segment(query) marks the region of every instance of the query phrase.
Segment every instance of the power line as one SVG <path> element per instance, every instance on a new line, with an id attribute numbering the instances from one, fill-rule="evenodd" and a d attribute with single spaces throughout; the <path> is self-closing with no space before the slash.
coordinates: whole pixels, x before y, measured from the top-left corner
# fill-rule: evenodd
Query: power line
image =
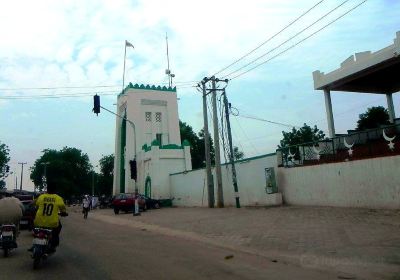
<path id="1" fill-rule="evenodd" d="M 329 15 L 342 6 L 350 0 L 345 0 L 340 4 L 326 13 L 315 21 L 300 31 L 277 46 L 267 52 L 256 58 L 246 64 L 235 70 L 224 76 L 224 78 L 228 78 L 227 77 L 232 75 L 249 66 L 264 57 L 276 50 L 299 35 L 313 26 L 317 23 L 324 19 Z"/>
<path id="2" fill-rule="evenodd" d="M 246 118 L 248 119 L 252 119 L 260 121 L 266 122 L 277 125 L 293 128 L 300 128 L 300 126 L 288 124 L 283 123 L 279 122 L 272 121 L 257 117 L 246 115 L 238 115 L 238 117 Z"/>
<path id="3" fill-rule="evenodd" d="M 84 92 L 76 93 L 64 94 L 60 94 L 54 95 L 56 94 L 36 95 L 12 95 L 0 96 L 0 99 L 8 100 L 19 99 L 39 99 L 56 98 L 73 97 L 77 98 L 82 97 L 92 97 L 92 94 L 112 95 L 116 95 L 116 91 L 97 91 L 95 92 Z"/>
<path id="4" fill-rule="evenodd" d="M 9 100 L 30 99 L 49 99 L 68 98 L 77 98 L 88 97 L 92 97 L 93 94 L 101 94 L 104 96 L 110 96 L 114 95 L 115 96 L 119 93 L 116 91 L 94 91 L 92 92 L 80 92 L 76 93 L 54 94 L 48 94 L 26 95 L 8 95 L 0 96 L 0 99 L 5 100 Z M 178 89 L 182 89 L 191 88 L 195 86 L 183 86 L 181 87 L 177 87 Z"/>
<path id="5" fill-rule="evenodd" d="M 256 154 L 259 154 L 259 151 L 258 150 L 249 138 L 247 134 L 241 125 L 240 122 L 237 117 L 239 115 L 233 115 L 236 117 L 234 118 L 236 122 L 237 122 L 240 129 L 247 140 L 247 141 L 252 147 Z M 242 145 L 241 145 L 243 152 L 244 150 L 244 149 Z"/>
<path id="6" fill-rule="evenodd" d="M 30 90 L 48 90 L 67 89 L 76 89 L 95 88 L 108 88 L 119 87 L 121 86 L 104 85 L 100 85 L 98 86 L 64 86 L 46 87 L 35 87 L 37 88 L 31 87 L 13 88 L 0 88 L 1 91 L 11 91 Z"/>
<path id="7" fill-rule="evenodd" d="M 235 79 L 267 63 L 277 57 L 281 55 L 305 41 L 321 31 L 332 24 L 348 14 L 369 0 L 364 0 L 340 16 L 330 22 L 308 36 L 301 40 L 295 44 L 287 48 L 281 52 L 270 58 L 243 72 L 229 79 L 231 80 Z"/>
<path id="8" fill-rule="evenodd" d="M 270 37 L 255 48 L 250 51 L 241 57 L 230 64 L 223 68 L 213 75 L 214 76 L 215 76 L 242 60 L 263 46 L 274 38 L 280 34 L 288 28 L 298 21 L 323 2 L 326 0 L 322 0 L 318 2 L 313 6 L 294 20 L 287 25 L 282 29 Z"/>
<path id="9" fill-rule="evenodd" d="M 37 90 L 50 90 L 71 89 L 81 89 L 102 88 L 118 88 L 121 86 L 119 85 L 98 85 L 94 86 L 63 86 L 43 87 L 25 87 L 5 88 L 0 88 L 0 91 L 18 91 Z M 184 81 L 180 82 L 174 82 L 174 84 L 179 86 L 194 85 L 192 84 L 199 82 L 197 81 Z M 168 82 L 161 82 L 163 83 L 158 83 L 161 84 L 168 84 Z M 139 84 L 147 84 L 149 83 L 144 83 L 136 82 Z"/>

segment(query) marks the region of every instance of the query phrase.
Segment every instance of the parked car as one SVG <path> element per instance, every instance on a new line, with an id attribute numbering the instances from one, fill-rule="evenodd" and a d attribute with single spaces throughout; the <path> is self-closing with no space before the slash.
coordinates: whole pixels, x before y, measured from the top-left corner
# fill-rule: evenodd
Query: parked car
<path id="1" fill-rule="evenodd" d="M 24 208 L 23 215 L 20 221 L 20 225 L 22 226 L 26 226 L 30 231 L 33 227 L 33 224 L 36 213 L 36 209 L 33 204 L 33 201 L 31 200 L 27 200 L 29 201 L 22 201 Z"/>
<path id="2" fill-rule="evenodd" d="M 149 197 L 144 195 L 139 195 L 145 200 L 147 208 L 148 209 L 159 209 L 161 206 L 161 201 L 156 199 L 153 199 Z"/>
<path id="3" fill-rule="evenodd" d="M 122 193 L 117 195 L 115 195 L 117 196 L 113 199 L 112 204 L 114 211 L 115 214 L 119 214 L 120 211 L 129 212 L 133 212 L 134 207 L 135 199 L 134 200 L 135 194 L 133 193 Z M 147 211 L 147 207 L 145 199 L 142 196 L 138 195 L 139 210 L 143 211 Z"/>
<path id="4" fill-rule="evenodd" d="M 19 199 L 22 203 L 24 205 L 24 209 L 22 219 L 21 217 L 20 223 L 21 227 L 25 227 L 29 229 L 30 231 L 33 227 L 33 222 L 35 217 L 36 211 L 36 210 L 33 204 L 33 195 L 17 194 L 14 196 Z"/>

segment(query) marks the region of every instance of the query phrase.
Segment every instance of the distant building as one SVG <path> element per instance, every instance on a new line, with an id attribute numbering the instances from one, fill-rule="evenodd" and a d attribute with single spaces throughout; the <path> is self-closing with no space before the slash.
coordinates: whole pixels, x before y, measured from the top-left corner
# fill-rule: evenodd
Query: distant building
<path id="1" fill-rule="evenodd" d="M 170 198 L 170 189 L 169 174 L 193 169 L 192 168 L 189 142 L 181 143 L 176 88 L 145 85 L 134 85 L 130 83 L 118 97 L 117 110 L 118 115 L 124 118 L 116 117 L 115 155 L 113 193 L 134 192 L 137 188 L 138 192 L 156 198 Z M 137 175 L 136 181 L 132 178 L 131 165 L 136 165 Z"/>

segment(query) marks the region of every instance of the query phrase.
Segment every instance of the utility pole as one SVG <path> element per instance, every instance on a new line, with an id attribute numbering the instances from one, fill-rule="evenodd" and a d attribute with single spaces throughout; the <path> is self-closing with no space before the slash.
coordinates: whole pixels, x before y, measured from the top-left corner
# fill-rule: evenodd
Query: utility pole
<path id="1" fill-rule="evenodd" d="M 217 181 L 217 207 L 222 208 L 224 207 L 223 190 L 222 186 L 221 163 L 220 156 L 219 133 L 218 120 L 217 103 L 216 98 L 217 100 L 215 77 L 211 77 L 212 85 L 212 94 L 213 116 L 214 137 L 215 147 L 215 165 Z"/>
<path id="2" fill-rule="evenodd" d="M 94 195 L 94 170 L 92 173 L 92 198 Z"/>
<path id="3" fill-rule="evenodd" d="M 238 188 L 236 172 L 234 161 L 234 154 L 232 141 L 232 137 L 230 124 L 229 111 L 229 105 L 225 90 L 224 90 L 223 94 L 224 100 L 224 104 L 225 110 L 226 120 L 228 135 L 229 145 L 230 151 L 229 156 L 230 162 L 232 166 L 232 177 L 235 194 L 236 206 L 236 208 L 240 208 L 240 204 Z"/>
<path id="4" fill-rule="evenodd" d="M 95 172 L 93 168 L 92 175 L 92 197 L 94 196 L 95 182 Z M 97 167 L 98 167 L 98 165 L 94 166 Z M 136 183 L 135 181 L 135 185 L 136 187 Z M 136 146 L 136 143 L 135 144 Z M 136 157 L 136 154 L 135 155 Z"/>
<path id="5" fill-rule="evenodd" d="M 205 148 L 206 168 L 206 172 L 208 191 L 208 207 L 210 208 L 214 208 L 215 201 L 214 194 L 214 185 L 212 177 L 211 167 L 210 150 L 210 139 L 208 125 L 207 99 L 206 86 L 207 79 L 206 78 L 202 81 L 203 101 L 203 107 L 204 129 Z"/>
<path id="6" fill-rule="evenodd" d="M 22 168 L 21 167 L 21 172 L 20 187 L 20 191 L 22 191 L 23 176 L 23 168 L 25 164 L 28 164 L 25 162 L 20 162 L 17 164 L 21 164 Z"/>

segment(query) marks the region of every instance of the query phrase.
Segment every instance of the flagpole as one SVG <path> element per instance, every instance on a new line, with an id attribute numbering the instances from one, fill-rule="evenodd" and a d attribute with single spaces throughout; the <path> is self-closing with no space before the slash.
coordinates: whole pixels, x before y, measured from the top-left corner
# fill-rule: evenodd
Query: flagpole
<path id="1" fill-rule="evenodd" d="M 125 46 L 124 59 L 123 74 L 123 80 L 122 91 L 122 95 L 124 92 L 124 87 L 125 71 L 126 55 L 126 47 L 127 43 L 125 39 Z"/>

